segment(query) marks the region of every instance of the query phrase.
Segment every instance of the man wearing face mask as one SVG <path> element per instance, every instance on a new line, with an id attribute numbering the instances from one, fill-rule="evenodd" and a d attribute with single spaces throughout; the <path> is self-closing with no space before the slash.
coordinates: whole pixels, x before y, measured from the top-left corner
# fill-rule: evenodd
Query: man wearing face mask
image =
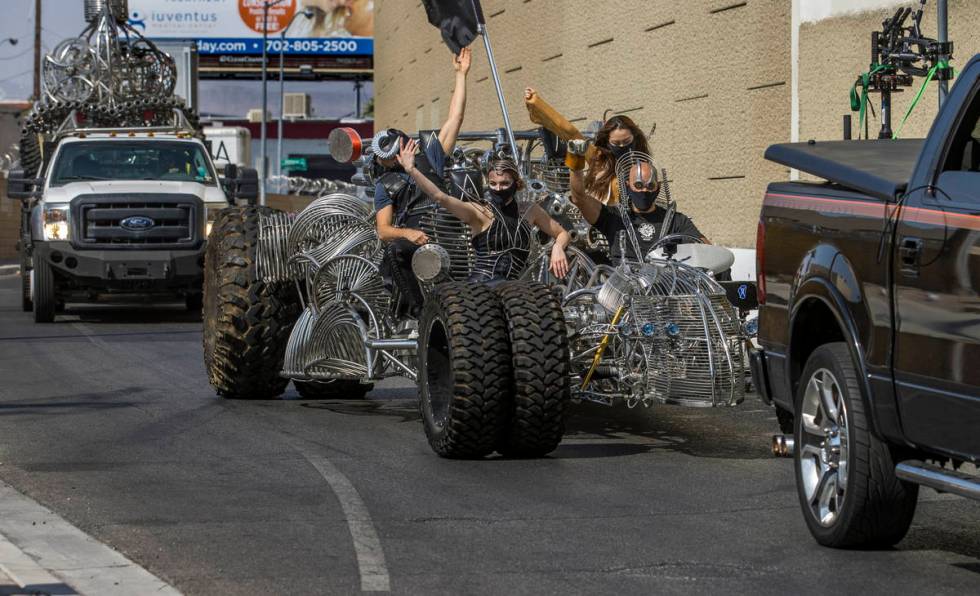
<path id="1" fill-rule="evenodd" d="M 689 217 L 675 210 L 668 223 L 666 209 L 658 207 L 656 202 L 661 186 L 656 170 L 648 156 L 636 157 L 628 167 L 627 180 L 620 180 L 621 200 L 628 204 L 628 215 L 625 220 L 620 206 L 605 205 L 587 192 L 582 167 L 584 163 L 585 143 L 581 141 L 569 144 L 569 157 L 566 162 L 570 169 L 571 200 L 581 212 L 585 220 L 602 233 L 608 242 L 613 259 L 643 260 L 660 238 L 678 233 L 686 237 L 679 242 L 709 242 Z M 636 254 L 629 227 L 640 249 L 640 255 Z"/>
<path id="2" fill-rule="evenodd" d="M 423 296 L 411 268 L 411 259 L 418 247 L 428 243 L 429 239 L 418 226 L 426 207 L 425 194 L 399 163 L 398 155 L 411 142 L 407 134 L 391 127 L 378 132 L 372 142 L 374 176 L 376 180 L 374 201 L 376 213 L 376 228 L 380 239 L 386 243 L 386 252 L 381 268 L 386 284 L 392 288 L 397 288 L 409 314 L 417 314 L 421 309 Z M 464 118 L 466 99 L 466 78 L 471 62 L 471 50 L 464 47 L 453 59 L 456 81 L 448 117 L 439 132 L 423 139 L 423 149 L 416 164 L 427 179 L 438 186 L 443 185 L 446 155 L 453 149 Z"/>

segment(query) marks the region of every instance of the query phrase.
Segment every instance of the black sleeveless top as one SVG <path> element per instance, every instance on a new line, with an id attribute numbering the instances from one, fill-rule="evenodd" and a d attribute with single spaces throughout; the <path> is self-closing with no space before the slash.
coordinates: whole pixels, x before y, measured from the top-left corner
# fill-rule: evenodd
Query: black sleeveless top
<path id="1" fill-rule="evenodd" d="M 532 226 L 526 219 L 526 210 L 521 209 L 516 199 L 512 199 L 508 204 L 498 207 L 490 201 L 486 203 L 493 215 L 493 220 L 488 228 L 474 236 L 471 241 L 476 255 L 473 271 L 469 279 L 471 282 L 492 281 L 518 278 L 526 267 L 531 245 Z"/>

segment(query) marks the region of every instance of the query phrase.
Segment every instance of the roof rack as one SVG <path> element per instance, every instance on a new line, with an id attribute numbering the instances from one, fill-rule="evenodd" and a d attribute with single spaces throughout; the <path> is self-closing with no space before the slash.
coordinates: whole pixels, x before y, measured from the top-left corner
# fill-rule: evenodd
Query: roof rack
<path id="1" fill-rule="evenodd" d="M 186 134 L 190 136 L 195 136 L 197 132 L 180 109 L 172 109 L 174 118 L 172 126 L 119 127 L 77 127 L 77 110 L 72 110 L 54 133 L 54 140 L 60 140 L 66 137 L 93 134 L 105 134 L 114 133 L 118 134 L 141 133 L 171 134 L 176 135 Z"/>

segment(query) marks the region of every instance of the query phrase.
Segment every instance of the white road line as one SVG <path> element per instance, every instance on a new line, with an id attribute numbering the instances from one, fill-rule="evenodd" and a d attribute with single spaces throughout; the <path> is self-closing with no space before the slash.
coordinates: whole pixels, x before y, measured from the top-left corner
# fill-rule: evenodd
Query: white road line
<path id="1" fill-rule="evenodd" d="M 356 489 L 347 477 L 331 462 L 325 457 L 306 453 L 300 448 L 302 454 L 327 482 L 339 500 L 351 535 L 360 573 L 362 591 L 390 592 L 390 580 L 381 543 L 367 508 Z"/>
<path id="2" fill-rule="evenodd" d="M 0 565 L 11 578 L 19 582 L 64 584 L 59 591 L 50 588 L 51 592 L 60 593 L 67 590 L 67 586 L 81 594 L 107 596 L 139 594 L 156 594 L 168 596 L 179 596 L 179 592 L 115 550 L 86 534 L 50 510 L 22 494 L 6 483 L 0 480 Z"/>

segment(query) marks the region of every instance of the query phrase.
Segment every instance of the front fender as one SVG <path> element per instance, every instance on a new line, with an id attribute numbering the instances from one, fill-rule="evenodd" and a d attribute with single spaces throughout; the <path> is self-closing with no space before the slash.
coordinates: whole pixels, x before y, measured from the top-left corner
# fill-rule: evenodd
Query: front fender
<path id="1" fill-rule="evenodd" d="M 858 375 L 858 383 L 865 409 L 872 421 L 872 429 L 878 437 L 883 437 L 877 422 L 878 417 L 871 415 L 875 407 L 866 358 L 866 344 L 861 340 L 867 333 L 862 331 L 854 317 L 849 300 L 843 294 L 828 278 L 812 277 L 803 282 L 796 293 L 790 317 L 790 326 L 791 332 L 786 361 L 786 378 L 792 380 L 791 385 L 795 408 L 796 391 L 799 379 L 794 377 L 793 363 L 798 359 L 794 351 L 799 343 L 793 340 L 792 334 L 797 332 L 797 318 L 803 309 L 814 300 L 821 302 L 832 314 L 850 353 Z M 805 366 L 805 362 L 800 362 L 800 371 Z"/>

